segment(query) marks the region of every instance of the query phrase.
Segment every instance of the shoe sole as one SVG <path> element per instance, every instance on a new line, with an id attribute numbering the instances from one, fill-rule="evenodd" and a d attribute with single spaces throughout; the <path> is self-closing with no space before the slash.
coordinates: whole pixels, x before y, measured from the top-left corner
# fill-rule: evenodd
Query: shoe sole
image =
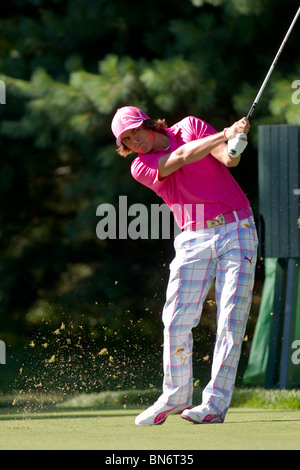
<path id="1" fill-rule="evenodd" d="M 167 417 L 167 416 L 165 417 L 159 421 L 158 422 L 148 423 L 135 423 L 136 426 L 150 426 L 161 425 L 166 421 Z"/>
<path id="2" fill-rule="evenodd" d="M 162 418 L 162 419 L 157 422 L 155 422 L 147 424 L 143 424 L 135 423 L 137 426 L 162 425 L 166 420 L 169 415 L 174 414 L 179 414 L 181 415 L 183 411 L 187 409 L 191 409 L 191 406 L 187 408 L 184 408 L 180 409 L 176 412 L 172 413 L 172 410 L 168 411 Z"/>
<path id="3" fill-rule="evenodd" d="M 220 418 L 219 416 L 213 415 L 207 415 L 202 421 L 198 421 L 193 419 L 189 416 L 185 414 L 182 413 L 181 416 L 182 418 L 187 420 L 195 424 L 215 424 L 219 423 L 222 424 L 223 422 Z"/>

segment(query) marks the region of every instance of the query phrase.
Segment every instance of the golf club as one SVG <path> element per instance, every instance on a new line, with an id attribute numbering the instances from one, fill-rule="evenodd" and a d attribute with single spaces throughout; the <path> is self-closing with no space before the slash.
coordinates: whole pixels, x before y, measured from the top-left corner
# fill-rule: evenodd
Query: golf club
<path id="1" fill-rule="evenodd" d="M 287 32 L 277 53 L 269 70 L 253 103 L 247 115 L 248 120 L 252 115 L 254 110 L 260 98 L 269 79 L 272 72 L 281 53 L 293 28 L 295 24 L 300 13 L 300 5 L 298 9 L 298 10 Z"/>

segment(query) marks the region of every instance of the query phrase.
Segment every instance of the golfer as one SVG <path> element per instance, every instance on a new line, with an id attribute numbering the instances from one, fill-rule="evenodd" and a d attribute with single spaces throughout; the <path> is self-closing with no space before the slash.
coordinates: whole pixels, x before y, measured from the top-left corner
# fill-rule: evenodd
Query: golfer
<path id="1" fill-rule="evenodd" d="M 242 344 L 252 299 L 257 249 L 257 234 L 249 201 L 233 177 L 229 169 L 239 163 L 241 154 L 247 145 L 247 134 L 250 127 L 247 118 L 243 118 L 221 132 L 217 132 L 209 124 L 198 118 L 189 116 L 169 128 L 164 120 L 152 120 L 139 108 L 127 106 L 117 110 L 112 121 L 112 131 L 115 136 L 119 154 L 125 157 L 132 152 L 138 153 L 131 165 L 131 174 L 137 181 L 155 191 L 172 210 L 176 221 L 182 231 L 175 239 L 175 257 L 170 266 L 170 275 L 162 317 L 164 326 L 164 347 L 163 358 L 164 376 L 162 393 L 156 403 L 137 416 L 135 423 L 139 425 L 161 425 L 170 414 L 180 413 L 183 418 L 195 423 L 222 423 L 231 401 Z M 217 330 L 210 381 L 203 390 L 202 403 L 192 408 L 193 382 L 192 355 L 193 347 L 192 329 L 198 325 L 205 299 L 214 280 L 217 309 Z"/>

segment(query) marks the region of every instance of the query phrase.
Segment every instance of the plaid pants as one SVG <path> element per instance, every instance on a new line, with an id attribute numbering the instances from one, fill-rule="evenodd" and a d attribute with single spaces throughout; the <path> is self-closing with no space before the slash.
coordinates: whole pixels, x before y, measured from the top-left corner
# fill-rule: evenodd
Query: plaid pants
<path id="1" fill-rule="evenodd" d="M 193 389 L 193 379 L 192 362 L 193 342 L 192 329 L 198 325 L 201 315 L 204 301 L 214 280 L 215 284 L 217 311 L 217 330 L 210 381 L 203 391 L 203 403 L 212 405 L 219 413 L 226 413 L 231 401 L 244 334 L 252 300 L 257 248 L 257 237 L 255 225 L 252 217 L 213 228 L 183 232 L 177 236 L 174 243 L 176 255 L 170 266 L 170 277 L 167 289 L 167 297 L 163 312 L 164 334 L 164 374 L 163 393 L 159 400 L 170 406 L 191 405 Z"/>

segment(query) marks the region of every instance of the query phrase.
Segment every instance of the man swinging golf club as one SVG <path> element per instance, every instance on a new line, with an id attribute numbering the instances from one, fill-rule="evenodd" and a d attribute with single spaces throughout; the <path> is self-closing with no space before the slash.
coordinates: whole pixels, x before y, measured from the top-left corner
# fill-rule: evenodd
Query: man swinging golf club
<path id="1" fill-rule="evenodd" d="M 132 152 L 138 154 L 131 167 L 133 177 L 156 192 L 169 206 L 173 211 L 175 219 L 182 231 L 176 238 L 174 243 L 176 254 L 170 266 L 170 275 L 163 315 L 164 331 L 164 373 L 163 392 L 155 404 L 136 417 L 136 425 L 149 425 L 162 424 L 169 414 L 180 413 L 182 417 L 195 423 L 222 423 L 231 401 L 244 333 L 252 299 L 257 247 L 257 235 L 248 199 L 227 169 L 237 165 L 246 146 L 249 121 L 291 32 L 300 14 L 300 5 L 296 13 L 253 103 L 247 116 L 221 132 L 216 132 L 211 126 L 200 119 L 190 116 L 168 129 L 164 121 L 153 121 L 140 109 L 133 107 L 124 107 L 117 111 L 112 122 L 112 130 L 117 140 L 118 152 L 124 156 Z M 203 304 L 214 279 L 217 305 L 217 330 L 210 381 L 203 391 L 201 404 L 192 408 L 193 379 L 192 370 L 192 328 L 199 324 Z M 198 206 L 204 206 L 203 220 L 199 226 Z"/>
<path id="2" fill-rule="evenodd" d="M 117 110 L 112 122 L 112 130 L 116 138 L 119 154 L 125 156 L 132 152 L 138 153 L 131 166 L 131 173 L 136 180 L 156 192 L 172 210 L 176 221 L 182 231 L 176 238 L 174 243 L 176 254 L 170 266 L 170 275 L 163 314 L 164 334 L 163 365 L 164 369 L 163 392 L 155 404 L 140 414 L 135 421 L 137 425 L 161 425 L 169 414 L 180 413 L 182 417 L 195 423 L 222 423 L 231 401 L 243 338 L 251 304 L 255 270 L 257 245 L 257 236 L 249 201 L 233 177 L 229 169 L 239 163 L 241 155 L 247 144 L 247 135 L 250 126 L 247 118 L 243 118 L 221 132 L 216 132 L 209 124 L 198 118 L 189 116 L 169 128 L 164 121 L 151 119 L 139 108 L 127 106 Z M 192 330 L 199 322 L 204 301 L 214 280 L 215 284 L 217 311 L 217 330 L 210 381 L 203 391 L 202 404 L 191 408 L 193 389 L 192 356 L 193 341 Z M 202 219 L 199 224 L 199 211 L 202 207 Z"/>

